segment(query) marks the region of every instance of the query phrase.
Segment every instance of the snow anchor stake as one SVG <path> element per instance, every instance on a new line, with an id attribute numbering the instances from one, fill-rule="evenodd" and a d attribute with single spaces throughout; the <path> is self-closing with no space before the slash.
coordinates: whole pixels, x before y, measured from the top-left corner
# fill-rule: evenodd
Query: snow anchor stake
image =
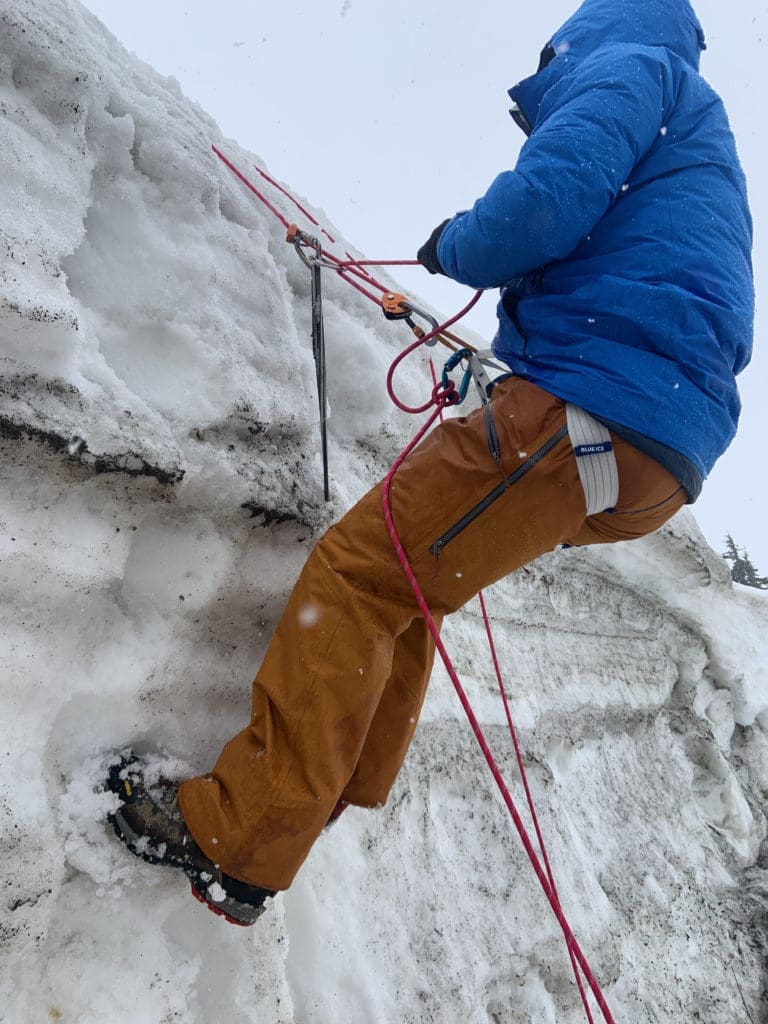
<path id="1" fill-rule="evenodd" d="M 311 277 L 311 327 L 313 356 L 315 361 L 320 423 L 321 449 L 323 464 L 323 481 L 325 502 L 330 500 L 327 430 L 327 386 L 324 329 L 322 305 L 322 246 L 318 239 L 303 232 L 294 224 L 290 224 L 287 230 L 286 240 L 292 244 L 300 258 L 310 271 Z M 308 255 L 307 249 L 312 249 L 315 255 Z"/>

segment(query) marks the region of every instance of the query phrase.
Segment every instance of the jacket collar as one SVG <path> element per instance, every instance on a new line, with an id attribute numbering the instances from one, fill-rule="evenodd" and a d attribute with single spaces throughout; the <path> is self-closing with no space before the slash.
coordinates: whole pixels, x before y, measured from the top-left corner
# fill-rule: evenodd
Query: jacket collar
<path id="1" fill-rule="evenodd" d="M 566 73 L 573 59 L 566 54 L 561 54 L 541 71 L 524 79 L 507 91 L 515 106 L 510 112 L 515 122 L 528 136 L 535 127 L 542 100 L 547 91 Z"/>

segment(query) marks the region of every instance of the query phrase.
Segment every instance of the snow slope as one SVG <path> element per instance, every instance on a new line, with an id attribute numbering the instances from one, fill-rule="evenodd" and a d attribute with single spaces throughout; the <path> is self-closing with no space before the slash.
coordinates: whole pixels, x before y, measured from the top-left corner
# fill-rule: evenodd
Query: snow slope
<path id="1" fill-rule="evenodd" d="M 317 845 L 296 883 L 250 931 L 231 928 L 193 901 L 182 878 L 134 860 L 102 824 L 110 800 L 98 789 L 106 757 L 128 744 L 162 752 L 179 774 L 208 770 L 221 745 L 247 717 L 249 685 L 283 603 L 313 539 L 385 470 L 413 427 L 389 404 L 383 383 L 387 364 L 409 337 L 342 281 L 325 280 L 333 502 L 323 503 L 309 325 L 309 277 L 273 219 L 210 153 L 214 142 L 245 170 L 254 162 L 170 81 L 132 57 L 74 0 L 0 0 L 0 474 L 0 610 L 2 741 L 0 748 L 0 1021 L 132 1024 L 472 1022 L 570 1024 L 584 1019 L 563 943 L 442 671 L 436 670 L 422 723 L 390 804 L 379 812 L 350 811 Z M 628 546 L 551 553 L 488 595 L 531 777 L 567 912 L 618 1019 L 626 1024 L 768 1020 L 763 964 L 768 950 L 765 801 L 768 790 L 768 607 L 763 595 L 732 587 L 725 563 L 706 546 L 689 512 L 659 534 Z M 471 604 L 445 628 L 450 649 L 510 779 L 515 776 L 477 609 Z M 419 360 L 398 376 L 404 397 L 418 401 L 430 387 Z"/>

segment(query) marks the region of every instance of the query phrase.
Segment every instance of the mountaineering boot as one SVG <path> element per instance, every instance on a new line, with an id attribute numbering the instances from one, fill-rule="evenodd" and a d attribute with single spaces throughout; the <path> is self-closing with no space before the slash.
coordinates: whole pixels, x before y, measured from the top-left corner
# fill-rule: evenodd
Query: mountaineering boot
<path id="1" fill-rule="evenodd" d="M 243 926 L 252 925 L 265 909 L 265 901 L 276 892 L 239 881 L 225 874 L 200 849 L 188 831 L 178 804 L 176 783 L 163 778 L 151 785 L 145 781 L 143 764 L 140 758 L 129 751 L 110 766 L 105 787 L 120 798 L 123 804 L 107 816 L 115 831 L 131 852 L 149 863 L 178 868 L 189 878 L 194 897 L 231 923 Z"/>

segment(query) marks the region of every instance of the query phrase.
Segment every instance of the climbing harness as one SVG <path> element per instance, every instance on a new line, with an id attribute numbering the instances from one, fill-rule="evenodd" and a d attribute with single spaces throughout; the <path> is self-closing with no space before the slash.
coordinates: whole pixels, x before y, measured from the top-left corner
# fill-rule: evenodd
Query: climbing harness
<path id="1" fill-rule="evenodd" d="M 489 398 L 492 386 L 484 366 L 493 365 L 490 352 L 480 352 L 447 331 L 474 306 L 482 294 L 479 290 L 460 312 L 440 326 L 432 316 L 378 282 L 366 268 L 370 266 L 417 264 L 412 260 L 354 260 L 348 252 L 346 261 L 323 249 L 317 237 L 302 232 L 273 205 L 215 145 L 213 151 L 287 228 L 287 237 L 312 275 L 312 346 L 316 364 L 324 465 L 325 496 L 328 500 L 325 354 L 322 321 L 321 269 L 328 268 L 382 307 L 386 319 L 405 321 L 417 338 L 392 361 L 387 378 L 388 393 L 399 409 L 413 414 L 434 410 L 393 464 L 382 485 L 382 509 L 394 550 L 498 788 L 510 814 L 524 848 L 564 936 L 573 972 L 589 1024 L 594 1024 L 586 987 L 592 992 L 606 1024 L 616 1023 L 563 910 L 532 797 L 521 749 L 512 718 L 482 591 L 479 598 L 494 667 L 539 852 L 536 850 L 463 687 L 397 533 L 390 502 L 393 479 L 401 465 L 448 407 L 460 404 L 473 380 L 489 422 L 489 447 L 493 455 Z M 583 410 L 567 404 L 567 430 L 572 443 L 589 515 L 614 506 L 618 493 L 618 477 L 611 439 L 606 428 Z M 439 379 L 430 360 L 434 387 L 429 401 L 418 407 L 407 406 L 396 396 L 392 378 L 401 361 L 422 345 L 434 345 L 438 340 L 452 350 Z M 257 167 L 257 171 L 281 192 L 333 243 L 331 235 L 281 186 Z M 449 373 L 460 367 L 464 373 L 457 388 Z M 413 318 L 424 319 L 430 328 L 427 332 Z M 370 289 L 382 292 L 380 299 Z"/>

